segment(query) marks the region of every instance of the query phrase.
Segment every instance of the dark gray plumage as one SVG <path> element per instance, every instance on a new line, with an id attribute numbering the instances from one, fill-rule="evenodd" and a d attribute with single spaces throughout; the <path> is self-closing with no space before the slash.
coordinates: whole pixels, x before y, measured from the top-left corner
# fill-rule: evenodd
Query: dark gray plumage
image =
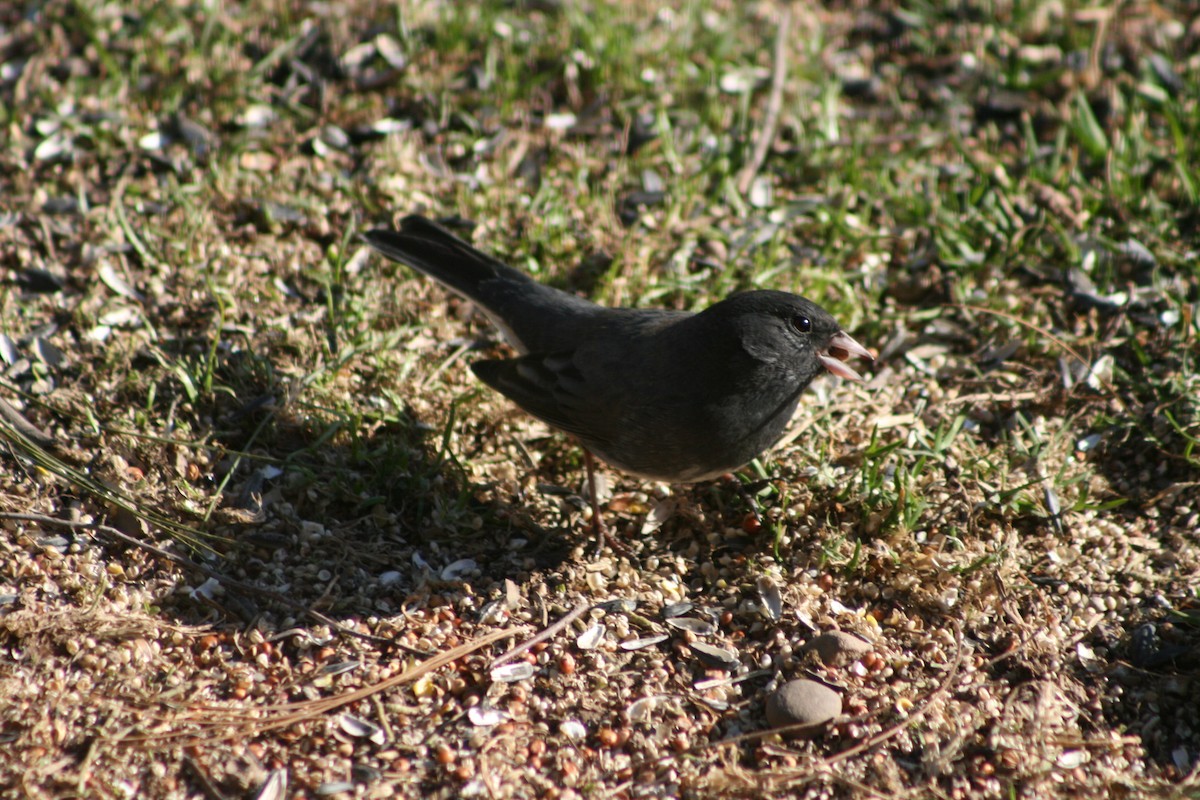
<path id="1" fill-rule="evenodd" d="M 860 377 L 842 361 L 852 356 L 871 357 L 869 352 L 847 335 L 827 312 L 806 298 L 778 291 L 752 291 L 734 295 L 699 313 L 604 307 L 544 285 L 486 255 L 429 220 L 415 214 L 401 221 L 399 231 L 373 230 L 364 235 L 367 242 L 386 257 L 415 268 L 480 306 L 521 354 L 517 358 L 475 361 L 471 367 L 478 377 L 532 415 L 577 437 L 586 448 L 618 469 L 644 477 L 673 483 L 708 479 L 739 468 L 773 445 L 784 433 L 804 389 L 823 369 L 853 380 Z"/>

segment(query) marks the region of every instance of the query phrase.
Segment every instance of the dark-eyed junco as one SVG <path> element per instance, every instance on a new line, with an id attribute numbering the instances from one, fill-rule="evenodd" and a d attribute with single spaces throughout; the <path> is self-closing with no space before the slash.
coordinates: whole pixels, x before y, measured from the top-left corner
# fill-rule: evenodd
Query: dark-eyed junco
<path id="1" fill-rule="evenodd" d="M 776 442 L 785 431 L 805 387 L 824 370 L 848 379 L 861 379 L 843 360 L 856 356 L 871 358 L 870 352 L 845 333 L 827 312 L 804 297 L 777 291 L 750 291 L 733 295 L 698 313 L 653 309 L 607 308 L 540 283 L 478 250 L 426 218 L 414 214 L 402 220 L 398 231 L 379 229 L 365 233 L 366 242 L 388 258 L 414 268 L 477 304 L 521 354 L 517 358 L 481 360 L 470 365 L 477 376 L 530 414 L 578 438 L 584 447 L 623 472 L 666 482 L 695 482 L 719 476 L 745 465 Z"/>

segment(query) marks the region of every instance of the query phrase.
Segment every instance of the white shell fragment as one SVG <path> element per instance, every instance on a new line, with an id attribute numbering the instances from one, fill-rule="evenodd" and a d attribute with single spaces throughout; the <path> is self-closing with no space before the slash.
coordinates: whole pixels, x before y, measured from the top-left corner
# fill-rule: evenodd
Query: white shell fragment
<path id="1" fill-rule="evenodd" d="M 691 617 L 673 617 L 665 621 L 668 626 L 681 630 L 690 632 L 696 635 L 713 635 L 717 630 L 716 626 L 709 622 Z"/>
<path id="2" fill-rule="evenodd" d="M 719 78 L 719 86 L 722 91 L 728 94 L 745 94 L 751 92 L 761 83 L 766 81 L 771 73 L 763 68 L 754 68 L 747 67 L 729 70 Z"/>
<path id="3" fill-rule="evenodd" d="M 648 697 L 640 699 L 629 705 L 626 711 L 626 717 L 630 723 L 635 724 L 648 721 L 657 705 L 657 697 Z"/>
<path id="4" fill-rule="evenodd" d="M 572 128 L 576 123 L 576 115 L 569 113 L 548 114 L 544 120 L 544 125 L 547 129 L 560 131 Z"/>
<path id="5" fill-rule="evenodd" d="M 362 665 L 362 661 L 353 660 L 326 665 L 319 670 L 320 674 L 326 676 L 333 676 L 353 671 L 357 669 Z"/>
<path id="6" fill-rule="evenodd" d="M 642 524 L 641 535 L 648 535 L 657 530 L 675 514 L 677 503 L 673 498 L 666 498 L 655 502 Z"/>
<path id="7" fill-rule="evenodd" d="M 277 114 L 271 106 L 266 104 L 259 104 L 249 106 L 235 117 L 235 121 L 239 126 L 247 128 L 263 128 L 276 120 Z"/>
<path id="8" fill-rule="evenodd" d="M 598 623 L 591 626 L 577 637 L 576 644 L 580 650 L 592 650 L 596 648 L 603 639 L 606 633 L 607 629 L 605 625 Z"/>
<path id="9" fill-rule="evenodd" d="M 386 743 L 387 739 L 386 733 L 382 727 L 364 719 L 348 714 L 344 714 L 338 720 L 339 728 L 348 735 L 357 738 L 364 738 L 376 744 L 381 745 Z"/>
<path id="10" fill-rule="evenodd" d="M 468 558 L 464 558 L 453 562 L 441 570 L 440 576 L 443 581 L 457 581 L 469 576 L 478 569 L 478 564 L 472 559 Z"/>
<path id="11" fill-rule="evenodd" d="M 565 736 L 573 741 L 583 741 L 587 736 L 587 729 L 582 723 L 576 720 L 566 720 L 560 724 L 560 732 Z"/>
<path id="12" fill-rule="evenodd" d="M 14 341 L 6 334 L 0 333 L 0 359 L 10 365 L 15 364 L 20 357 L 20 353 Z"/>
<path id="13" fill-rule="evenodd" d="M 35 159 L 41 161 L 54 161 L 63 157 L 73 149 L 73 141 L 70 136 L 61 131 L 54 133 L 37 145 L 33 154 Z"/>
<path id="14" fill-rule="evenodd" d="M 736 652 L 728 649 L 702 642 L 694 642 L 689 644 L 689 648 L 705 666 L 711 669 L 732 670 L 736 669 L 741 665 Z"/>
<path id="15" fill-rule="evenodd" d="M 535 670 L 534 666 L 526 662 L 518 662 L 514 663 L 502 665 L 493 669 L 490 674 L 493 681 L 501 683 L 512 683 L 531 678 L 535 674 Z"/>
<path id="16" fill-rule="evenodd" d="M 145 134 L 138 139 L 138 147 L 144 150 L 158 150 L 163 148 L 169 144 L 169 139 L 160 131 L 154 131 Z"/>
<path id="17" fill-rule="evenodd" d="M 287 796 L 288 782 L 287 769 L 278 769 L 273 771 L 269 774 L 260 791 L 255 797 L 255 800 L 280 800 Z"/>
<path id="18" fill-rule="evenodd" d="M 470 722 L 477 727 L 491 727 L 506 721 L 510 719 L 510 715 L 505 711 L 490 706 L 481 705 L 470 708 L 467 715 Z"/>
<path id="19" fill-rule="evenodd" d="M 220 582 L 213 578 L 209 578 L 199 586 L 189 592 L 189 597 L 194 600 L 199 600 L 210 601 L 214 598 L 223 594 L 224 589 Z"/>
<path id="20" fill-rule="evenodd" d="M 145 297 L 130 285 L 117 271 L 111 262 L 105 261 L 98 267 L 98 275 L 103 283 L 116 294 L 132 300 L 143 301 Z"/>
<path id="21" fill-rule="evenodd" d="M 773 621 L 778 621 L 782 616 L 783 603 L 778 585 L 769 577 L 764 575 L 759 577 L 756 583 L 764 616 Z"/>
<path id="22" fill-rule="evenodd" d="M 508 604 L 503 599 L 491 601 L 481 609 L 479 616 L 480 622 L 484 624 L 500 624 L 508 617 L 509 611 Z"/>
<path id="23" fill-rule="evenodd" d="M 620 643 L 620 647 L 624 650 L 629 651 L 634 651 L 643 649 L 654 646 L 668 640 L 670 637 L 664 634 L 624 641 Z"/>

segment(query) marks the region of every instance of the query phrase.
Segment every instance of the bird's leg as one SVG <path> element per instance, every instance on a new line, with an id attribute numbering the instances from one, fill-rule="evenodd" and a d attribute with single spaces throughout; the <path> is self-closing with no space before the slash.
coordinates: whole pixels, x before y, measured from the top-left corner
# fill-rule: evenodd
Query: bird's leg
<path id="1" fill-rule="evenodd" d="M 609 532 L 603 521 L 598 498 L 596 479 L 595 460 L 587 447 L 583 449 L 588 488 L 588 498 L 592 513 L 592 529 L 597 541 L 597 549 L 595 557 L 598 558 L 606 541 L 613 550 L 619 554 L 629 556 L 631 555 L 629 549 Z"/>
<path id="2" fill-rule="evenodd" d="M 742 526 L 747 533 L 752 533 L 758 530 L 762 524 L 762 517 L 756 497 L 757 492 L 771 481 L 767 480 L 756 481 L 748 485 L 744 483 L 733 473 L 728 473 L 721 478 L 728 483 L 740 497 L 747 509 L 747 514 L 743 517 Z"/>

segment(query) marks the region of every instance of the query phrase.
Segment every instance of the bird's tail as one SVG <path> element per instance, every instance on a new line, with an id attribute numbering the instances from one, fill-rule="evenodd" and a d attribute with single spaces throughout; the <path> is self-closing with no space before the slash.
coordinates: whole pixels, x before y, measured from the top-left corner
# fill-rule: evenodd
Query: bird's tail
<path id="1" fill-rule="evenodd" d="M 420 215 L 409 215 L 401 221 L 398 230 L 377 229 L 366 232 L 363 237 L 372 247 L 388 258 L 411 267 L 427 275 L 463 296 L 486 304 L 487 299 L 479 296 L 479 285 L 494 279 L 534 283 L 528 276 L 481 252 L 436 223 Z"/>

